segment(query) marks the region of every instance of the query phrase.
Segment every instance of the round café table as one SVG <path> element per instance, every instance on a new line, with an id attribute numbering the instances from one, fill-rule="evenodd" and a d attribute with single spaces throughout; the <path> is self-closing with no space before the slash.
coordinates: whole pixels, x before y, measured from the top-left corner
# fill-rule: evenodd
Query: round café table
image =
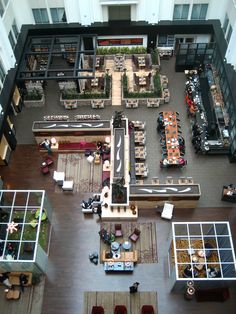
<path id="1" fill-rule="evenodd" d="M 130 249 L 132 244 L 131 243 L 130 241 L 126 241 L 124 242 L 123 242 L 122 246 L 124 250 L 129 250 Z"/>
<path id="2" fill-rule="evenodd" d="M 120 243 L 119 243 L 115 241 L 111 243 L 111 250 L 115 252 L 117 252 L 120 248 Z"/>

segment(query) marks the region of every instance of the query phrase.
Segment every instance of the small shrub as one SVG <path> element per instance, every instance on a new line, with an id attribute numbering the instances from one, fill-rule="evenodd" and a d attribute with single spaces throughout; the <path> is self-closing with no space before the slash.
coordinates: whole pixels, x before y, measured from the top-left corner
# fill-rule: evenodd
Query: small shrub
<path id="1" fill-rule="evenodd" d="M 41 100 L 42 98 L 42 94 L 38 89 L 34 89 L 29 91 L 28 91 L 24 98 L 26 100 L 30 100 L 28 101 L 32 100 L 35 101 L 33 100 L 37 101 L 35 100 Z"/>

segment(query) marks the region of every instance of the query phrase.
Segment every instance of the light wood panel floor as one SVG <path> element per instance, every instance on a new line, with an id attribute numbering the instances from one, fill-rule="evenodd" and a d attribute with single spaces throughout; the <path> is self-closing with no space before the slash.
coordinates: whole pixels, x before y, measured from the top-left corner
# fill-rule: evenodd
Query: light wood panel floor
<path id="1" fill-rule="evenodd" d="M 127 314 L 136 314 L 140 313 L 143 305 L 152 305 L 155 311 L 155 314 L 157 314 L 157 296 L 156 292 L 138 292 L 134 294 L 130 294 L 128 291 L 124 292 L 104 292 L 98 291 L 100 292 L 84 292 L 84 314 L 91 314 L 92 308 L 95 305 L 103 307 L 105 312 L 110 314 L 114 313 L 115 305 L 125 305 L 127 309 Z"/>

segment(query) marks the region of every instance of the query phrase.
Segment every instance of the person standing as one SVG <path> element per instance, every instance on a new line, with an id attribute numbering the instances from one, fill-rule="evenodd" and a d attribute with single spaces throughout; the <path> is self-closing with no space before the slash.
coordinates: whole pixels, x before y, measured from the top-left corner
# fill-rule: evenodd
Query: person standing
<path id="1" fill-rule="evenodd" d="M 51 147 L 51 143 L 50 140 L 46 139 L 40 144 L 40 145 L 45 148 L 45 149 L 49 152 L 47 153 L 51 155 L 52 153 Z"/>
<path id="2" fill-rule="evenodd" d="M 102 217 L 101 218 L 102 212 L 101 204 L 98 204 L 97 207 L 97 213 L 99 217 L 100 220 Z"/>
<path id="3" fill-rule="evenodd" d="M 133 285 L 129 287 L 130 291 L 130 293 L 134 293 L 138 292 L 138 290 L 139 282 L 135 282 L 134 284 L 133 282 Z"/>

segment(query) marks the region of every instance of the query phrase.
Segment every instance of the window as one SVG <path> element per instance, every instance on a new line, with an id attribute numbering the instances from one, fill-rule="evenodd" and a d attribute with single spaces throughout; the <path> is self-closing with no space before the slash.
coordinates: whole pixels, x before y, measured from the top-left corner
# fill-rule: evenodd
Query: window
<path id="1" fill-rule="evenodd" d="M 52 22 L 55 23 L 66 23 L 67 21 L 65 10 L 64 8 L 52 8 L 50 9 L 51 13 Z"/>
<path id="2" fill-rule="evenodd" d="M 11 45 L 12 49 L 14 49 L 16 43 L 15 42 L 12 32 L 10 31 L 8 35 L 8 38 Z"/>
<path id="3" fill-rule="evenodd" d="M 0 15 L 1 17 L 4 13 L 4 8 L 0 0 Z"/>
<path id="4" fill-rule="evenodd" d="M 18 38 L 19 33 L 18 28 L 16 24 L 16 22 L 14 19 L 12 26 L 12 30 L 14 34 L 16 39 Z"/>
<path id="5" fill-rule="evenodd" d="M 6 74 L 6 73 L 0 60 L 0 80 L 3 82 L 5 78 Z"/>
<path id="6" fill-rule="evenodd" d="M 192 20 L 205 20 L 206 18 L 208 6 L 208 4 L 193 4 L 192 12 L 191 17 Z"/>
<path id="7" fill-rule="evenodd" d="M 32 9 L 33 15 L 34 15 L 35 23 L 38 24 L 49 23 L 49 21 L 47 11 L 46 9 Z"/>
<path id="8" fill-rule="evenodd" d="M 182 5 L 174 5 L 173 21 L 174 20 L 187 20 L 188 18 L 189 9 L 189 5 L 188 4 L 184 4 Z"/>
<path id="9" fill-rule="evenodd" d="M 223 26 L 223 31 L 225 35 L 226 33 L 229 22 L 229 19 L 227 14 L 226 14 Z"/>
<path id="10" fill-rule="evenodd" d="M 232 33 L 232 27 L 230 24 L 229 27 L 226 38 L 226 41 L 229 43 Z"/>

